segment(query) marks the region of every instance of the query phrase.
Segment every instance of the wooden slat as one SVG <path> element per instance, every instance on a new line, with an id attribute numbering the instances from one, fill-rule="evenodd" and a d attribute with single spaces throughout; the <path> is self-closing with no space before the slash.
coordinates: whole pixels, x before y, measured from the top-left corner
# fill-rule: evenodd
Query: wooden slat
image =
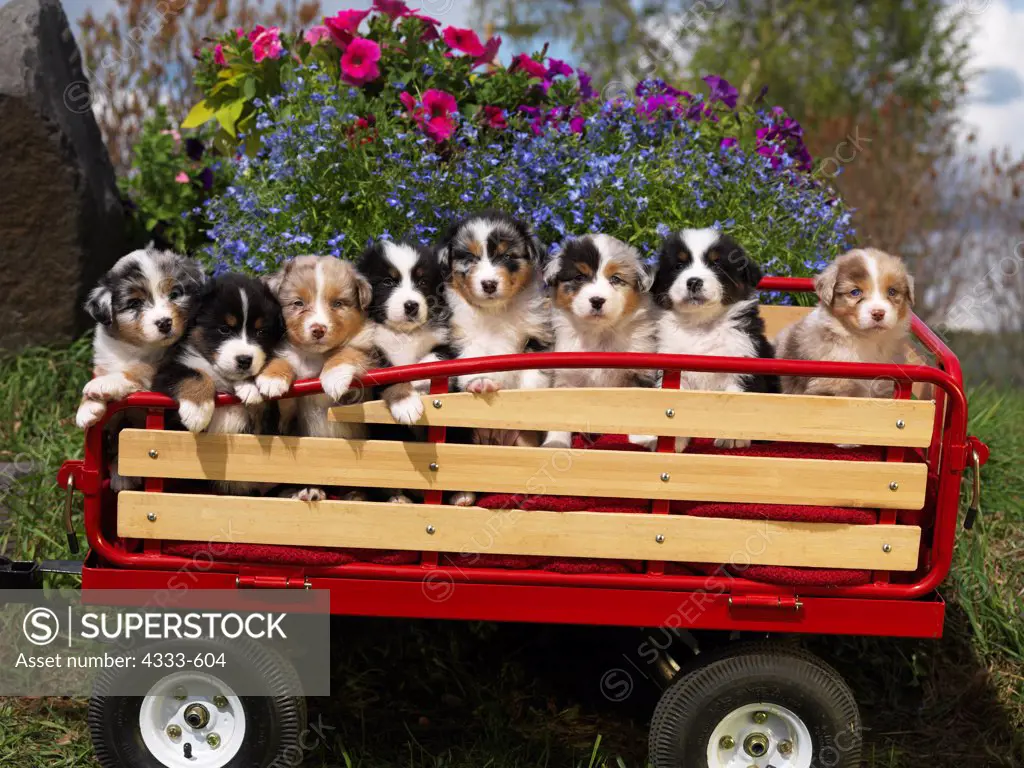
<path id="1" fill-rule="evenodd" d="M 585 388 L 577 389 L 507 390 L 483 396 L 466 393 L 424 396 L 424 413 L 420 425 L 609 433 L 646 434 L 678 436 L 914 447 L 927 447 L 931 441 L 934 412 L 933 402 L 815 396 L 643 389 Z M 364 423 L 395 423 L 382 400 L 332 408 L 329 417 L 335 421 Z"/>
<path id="2" fill-rule="evenodd" d="M 118 535 L 130 538 L 410 550 L 434 550 L 450 552 L 722 563 L 898 570 L 913 570 L 917 565 L 920 529 L 912 526 L 885 526 L 779 522 L 615 513 L 498 510 L 444 506 L 331 501 L 311 504 L 285 499 L 122 492 L 118 497 Z"/>
<path id="3" fill-rule="evenodd" d="M 534 448 L 357 440 L 187 433 L 129 429 L 120 433 L 119 470 L 125 476 L 179 478 L 433 490 L 470 490 L 501 493 L 550 494 L 614 497 L 920 509 L 924 501 L 927 468 L 921 464 L 748 457 L 723 455 L 665 454 L 591 450 L 575 451 Z"/>
<path id="4" fill-rule="evenodd" d="M 814 307 L 770 305 L 760 305 L 759 312 L 766 325 L 766 337 L 770 340 L 774 340 L 779 331 L 791 324 L 796 322 L 809 313 Z"/>

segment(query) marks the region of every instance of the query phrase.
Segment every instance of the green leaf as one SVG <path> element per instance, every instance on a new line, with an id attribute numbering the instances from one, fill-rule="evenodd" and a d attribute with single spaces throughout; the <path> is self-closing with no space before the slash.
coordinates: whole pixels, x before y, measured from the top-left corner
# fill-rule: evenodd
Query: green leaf
<path id="1" fill-rule="evenodd" d="M 225 131 L 233 137 L 237 137 L 236 124 L 244 108 L 246 103 L 244 99 L 239 99 L 228 104 L 216 112 L 215 116 L 218 122 Z"/>
<path id="2" fill-rule="evenodd" d="M 196 128 L 204 124 L 214 117 L 214 113 L 205 100 L 202 100 L 194 105 L 180 127 L 185 129 Z"/>
<path id="3" fill-rule="evenodd" d="M 256 94 L 256 79 L 250 76 L 245 79 L 243 86 L 243 94 L 246 100 L 252 100 Z"/>

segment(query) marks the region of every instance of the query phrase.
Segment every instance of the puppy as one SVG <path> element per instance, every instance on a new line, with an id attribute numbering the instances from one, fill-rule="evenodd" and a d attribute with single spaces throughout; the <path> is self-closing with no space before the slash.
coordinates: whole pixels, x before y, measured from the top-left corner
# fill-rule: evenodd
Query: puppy
<path id="1" fill-rule="evenodd" d="M 202 271 L 194 261 L 169 251 L 161 251 L 151 247 L 131 252 L 119 259 L 89 294 L 85 309 L 97 323 L 93 343 L 93 378 L 84 387 L 82 401 L 76 416 L 76 424 L 83 429 L 97 423 L 106 411 L 106 404 L 151 387 L 157 370 L 173 345 L 179 341 L 185 332 L 189 315 L 205 279 Z"/>
<path id="2" fill-rule="evenodd" d="M 367 249 L 358 262 L 358 270 L 368 281 L 373 291 L 368 313 L 373 326 L 375 358 L 382 367 L 399 366 L 449 359 L 453 354 L 448 343 L 447 312 L 443 294 L 443 281 L 436 254 L 429 249 L 408 243 L 380 242 Z M 419 420 L 423 413 L 422 395 L 429 392 L 429 381 L 398 384 L 385 388 L 381 395 L 398 423 L 409 425 Z"/>
<path id="3" fill-rule="evenodd" d="M 820 303 L 801 320 L 781 331 L 777 339 L 778 357 L 792 359 L 884 363 L 900 363 L 908 334 L 914 297 L 914 281 L 899 258 L 874 248 L 852 250 L 840 256 L 814 280 Z M 785 393 L 862 397 L 892 397 L 892 382 L 782 376 L 782 388 Z"/>
<path id="4" fill-rule="evenodd" d="M 155 387 L 178 400 L 178 415 L 185 428 L 193 432 L 261 434 L 263 430 L 264 410 L 263 399 L 255 383 L 255 376 L 261 371 L 285 333 L 280 307 L 270 291 L 260 280 L 241 275 L 230 274 L 213 279 L 203 291 L 189 332 L 178 348 L 172 362 L 163 367 L 156 377 Z M 225 482 L 216 484 L 226 492 L 242 494 L 259 492 L 266 488 L 265 483 Z M 216 392 L 235 394 L 243 404 L 215 408 Z"/>
<path id="5" fill-rule="evenodd" d="M 544 270 L 545 282 L 553 292 L 552 321 L 554 333 L 554 350 L 560 352 L 654 352 L 656 348 L 656 321 L 649 293 L 653 277 L 644 266 L 637 250 L 606 234 L 595 234 L 567 241 L 559 254 L 548 262 Z M 553 385 L 557 387 L 614 387 L 653 386 L 654 373 L 619 369 L 560 369 L 554 373 Z M 550 447 L 569 447 L 572 434 L 565 432 L 549 432 L 543 444 Z M 646 445 L 655 438 L 647 436 L 632 436 L 631 441 Z"/>
<path id="6" fill-rule="evenodd" d="M 256 382 L 260 393 L 267 398 L 284 396 L 296 379 L 319 378 L 325 394 L 280 401 L 280 429 L 304 436 L 362 439 L 366 434 L 363 425 L 328 422 L 328 408 L 347 396 L 353 377 L 371 367 L 374 344 L 373 326 L 366 321 L 372 294 L 371 285 L 350 264 L 332 256 L 305 255 L 293 259 L 266 281 L 283 309 L 286 337 Z M 327 498 L 323 489 L 310 487 L 295 492 L 292 496 L 305 501 L 315 501 Z"/>
<path id="7" fill-rule="evenodd" d="M 760 268 L 733 239 L 711 228 L 685 230 L 668 236 L 662 246 L 652 292 L 663 311 L 658 323 L 658 353 L 767 358 L 773 357 L 773 350 L 765 335 L 765 325 L 758 312 L 757 286 L 762 277 Z M 780 391 L 779 379 L 774 376 L 683 371 L 681 388 L 697 390 L 776 393 Z M 729 448 L 749 447 L 750 440 L 720 439 L 715 440 L 715 446 Z M 681 437 L 676 439 L 676 451 L 684 450 L 690 438 Z"/>

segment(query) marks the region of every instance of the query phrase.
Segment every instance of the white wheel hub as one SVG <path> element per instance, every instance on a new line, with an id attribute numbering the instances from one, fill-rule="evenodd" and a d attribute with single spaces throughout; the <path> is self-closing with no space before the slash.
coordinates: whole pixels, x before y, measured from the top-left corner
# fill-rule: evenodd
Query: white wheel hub
<path id="1" fill-rule="evenodd" d="M 168 768 L 223 768 L 237 755 L 244 741 L 246 729 L 245 715 L 239 697 L 220 679 L 210 674 L 189 671 L 170 674 L 154 684 L 143 700 L 139 715 L 140 731 L 146 747 L 159 762 Z"/>
<path id="2" fill-rule="evenodd" d="M 803 768 L 810 768 L 813 760 L 813 746 L 810 731 L 801 719 L 789 709 L 775 704 L 757 703 L 737 708 L 722 719 L 713 732 L 707 747 L 707 763 L 710 768 Z"/>

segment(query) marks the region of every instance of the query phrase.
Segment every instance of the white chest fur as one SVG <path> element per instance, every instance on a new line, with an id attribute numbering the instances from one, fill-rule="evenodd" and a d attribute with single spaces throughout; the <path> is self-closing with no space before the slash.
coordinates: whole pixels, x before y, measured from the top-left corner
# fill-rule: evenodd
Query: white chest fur
<path id="1" fill-rule="evenodd" d="M 447 335 L 444 329 L 430 326 L 426 326 L 411 332 L 399 332 L 382 325 L 377 325 L 374 330 L 374 344 L 386 354 L 392 365 L 401 366 L 418 363 L 429 354 L 434 347 L 446 343 Z"/>
<path id="2" fill-rule="evenodd" d="M 562 311 L 553 311 L 553 324 L 555 336 L 555 352 L 625 352 L 648 353 L 656 351 L 655 326 L 648 308 L 644 307 L 614 327 L 592 328 L 579 323 Z M 628 386 L 633 383 L 635 371 L 622 369 L 567 369 L 555 371 L 555 385 L 563 387 L 615 387 Z"/>
<path id="3" fill-rule="evenodd" d="M 746 302 L 731 309 L 719 318 L 707 323 L 690 323 L 672 311 L 666 311 L 660 319 L 658 332 L 659 338 L 658 352 L 668 354 L 744 357 L 756 357 L 755 339 L 736 325 L 735 318 L 746 309 Z M 743 375 L 684 371 L 682 375 L 682 389 L 718 391 L 741 391 Z"/>

